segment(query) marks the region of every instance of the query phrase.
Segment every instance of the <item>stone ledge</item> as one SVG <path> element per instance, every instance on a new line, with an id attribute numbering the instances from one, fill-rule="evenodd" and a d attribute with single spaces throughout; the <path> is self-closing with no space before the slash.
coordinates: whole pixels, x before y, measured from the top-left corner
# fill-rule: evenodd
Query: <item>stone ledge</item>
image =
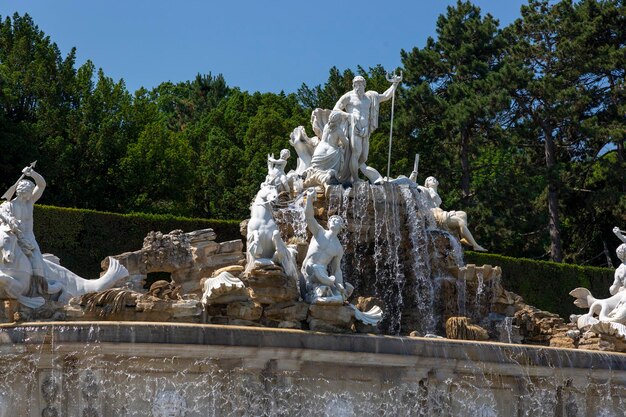
<path id="1" fill-rule="evenodd" d="M 345 335 L 286 329 L 269 329 L 229 326 L 173 323 L 119 322 L 44 322 L 38 323 L 8 324 L 0 325 L 0 348 L 4 350 L 36 344 L 91 343 L 188 345 L 241 347 L 272 349 L 290 349 L 344 352 L 354 354 L 396 355 L 415 358 L 418 362 L 430 358 L 443 360 L 478 361 L 486 364 L 490 363 L 518 365 L 527 365 L 533 367 L 551 367 L 558 365 L 589 370 L 626 371 L 626 354 L 586 351 L 488 342 L 462 341 L 443 339 L 365 335 Z"/>

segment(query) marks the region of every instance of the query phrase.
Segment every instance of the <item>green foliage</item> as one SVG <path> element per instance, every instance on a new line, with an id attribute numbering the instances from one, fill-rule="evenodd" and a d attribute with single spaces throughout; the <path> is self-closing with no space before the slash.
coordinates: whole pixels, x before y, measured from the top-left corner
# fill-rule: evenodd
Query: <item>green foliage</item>
<path id="1" fill-rule="evenodd" d="M 588 289 L 598 298 L 605 298 L 609 296 L 608 289 L 613 281 L 614 270 L 606 268 L 588 267 L 551 262 L 509 257 L 485 253 L 473 252 L 465 252 L 465 262 L 480 265 L 488 264 L 500 266 L 502 270 L 502 282 L 505 289 L 521 295 L 527 304 L 558 314 L 567 320 L 570 314 L 581 314 L 586 312 L 573 305 L 574 298 L 569 295 L 570 291 L 578 287 L 584 287 Z"/>
<path id="2" fill-rule="evenodd" d="M 622 0 L 542 1 L 530 0 L 515 23 L 501 29 L 497 21 L 468 1 L 457 1 L 434 23 L 435 35 L 423 45 L 401 52 L 405 82 L 396 92 L 391 175 L 410 174 L 416 152 L 421 155 L 419 182 L 431 174 L 439 178 L 444 210 L 466 210 L 475 238 L 495 253 L 597 265 L 615 264 L 613 226 L 626 224 L 625 98 L 626 56 L 626 6 Z M 301 124 L 310 132 L 310 111 L 317 107 L 332 108 L 341 95 L 352 89 L 352 78 L 357 74 L 367 78 L 367 89 L 383 92 L 389 85 L 384 67 L 346 69 L 330 68 L 326 83 L 312 87 L 303 84 L 296 94 L 253 93 L 229 86 L 222 75 L 200 74 L 188 81 L 163 83 L 150 90 L 143 88 L 129 94 L 123 80 L 113 80 L 89 60 L 76 69 L 74 49 L 64 56 L 27 14 L 0 18 L 0 187 L 6 189 L 16 180 L 22 168 L 35 159 L 48 184 L 42 202 L 53 205 L 123 212 L 142 211 L 198 217 L 241 219 L 249 216 L 249 205 L 266 173 L 266 157 L 288 147 L 289 133 Z M 388 101 L 380 107 L 379 127 L 370 138 L 369 165 L 386 172 L 391 106 Z M 295 168 L 296 155 L 293 151 L 287 169 Z"/>
<path id="3" fill-rule="evenodd" d="M 154 214 L 118 214 L 79 209 L 73 209 L 36 205 L 34 213 L 34 231 L 42 251 L 52 253 L 60 257 L 62 265 L 85 278 L 96 278 L 101 270 L 100 262 L 108 256 L 141 249 L 144 238 L 149 231 L 161 231 L 165 233 L 178 229 L 188 232 L 201 229 L 212 228 L 217 234 L 217 241 L 225 241 L 241 239 L 238 221 L 196 219 Z"/>

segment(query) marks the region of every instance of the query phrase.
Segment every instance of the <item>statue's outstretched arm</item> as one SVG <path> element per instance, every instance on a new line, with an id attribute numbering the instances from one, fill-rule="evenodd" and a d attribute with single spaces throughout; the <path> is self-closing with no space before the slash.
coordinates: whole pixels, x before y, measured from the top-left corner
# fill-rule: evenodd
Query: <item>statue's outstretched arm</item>
<path id="1" fill-rule="evenodd" d="M 40 199 L 44 191 L 46 186 L 46 182 L 42 176 L 31 168 L 30 168 L 25 172 L 25 175 L 30 176 L 35 182 L 35 187 L 32 194 L 32 201 L 33 203 Z"/>
<path id="2" fill-rule="evenodd" d="M 314 217 L 313 202 L 316 198 L 316 192 L 314 188 L 313 188 L 306 191 L 305 215 L 306 222 L 309 229 L 314 237 L 322 228 Z"/>
<path id="3" fill-rule="evenodd" d="M 399 83 L 394 82 L 386 91 L 381 94 L 379 94 L 379 98 L 380 102 L 383 102 L 388 100 L 391 99 Z"/>

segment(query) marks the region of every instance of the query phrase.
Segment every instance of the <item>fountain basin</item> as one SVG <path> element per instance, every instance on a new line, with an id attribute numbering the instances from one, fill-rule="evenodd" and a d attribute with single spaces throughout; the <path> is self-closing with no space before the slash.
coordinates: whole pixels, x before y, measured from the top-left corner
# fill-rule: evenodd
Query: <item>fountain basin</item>
<path id="1" fill-rule="evenodd" d="M 46 322 L 0 326 L 0 404 L 4 404 L 9 416 L 40 416 L 45 409 L 53 409 L 61 416 L 97 415 L 102 416 L 151 416 L 153 403 L 164 392 L 174 392 L 185 400 L 181 416 L 308 415 L 477 415 L 481 416 L 512 415 L 612 415 L 626 406 L 626 355 L 533 346 L 390 336 L 330 334 L 305 331 L 210 325 L 130 322 Z"/>

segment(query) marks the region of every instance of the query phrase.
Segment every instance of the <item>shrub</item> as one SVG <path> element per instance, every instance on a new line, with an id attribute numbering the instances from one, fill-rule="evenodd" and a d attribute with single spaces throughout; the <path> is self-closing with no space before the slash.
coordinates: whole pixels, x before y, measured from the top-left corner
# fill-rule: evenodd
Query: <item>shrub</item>
<path id="1" fill-rule="evenodd" d="M 186 232 L 202 229 L 211 228 L 216 232 L 218 241 L 241 239 L 239 228 L 239 221 L 225 220 L 192 219 L 165 215 L 141 214 L 118 214 L 89 210 L 36 205 L 34 213 L 35 234 L 42 251 L 52 253 L 59 257 L 63 265 L 77 274 L 86 278 L 97 278 L 101 270 L 100 262 L 107 256 L 141 249 L 145 235 L 152 230 L 167 233 L 175 229 L 181 229 Z"/>

